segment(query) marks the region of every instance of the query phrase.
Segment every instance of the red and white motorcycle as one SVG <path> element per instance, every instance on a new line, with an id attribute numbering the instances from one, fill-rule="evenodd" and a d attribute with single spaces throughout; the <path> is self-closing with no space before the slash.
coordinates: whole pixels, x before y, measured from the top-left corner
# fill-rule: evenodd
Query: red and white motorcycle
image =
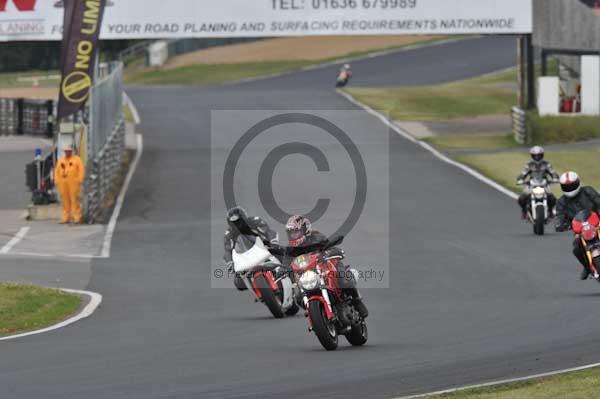
<path id="1" fill-rule="evenodd" d="M 349 69 L 343 68 L 338 74 L 336 78 L 336 85 L 335 85 L 337 88 L 344 87 L 347 85 L 352 77 L 352 71 Z"/>
<path id="2" fill-rule="evenodd" d="M 573 232 L 581 241 L 582 246 L 585 250 L 585 253 L 588 264 L 588 268 L 593 277 L 600 282 L 600 217 L 594 212 L 585 210 L 578 213 L 572 221 L 572 228 Z"/>
<path id="3" fill-rule="evenodd" d="M 292 316 L 298 312 L 299 308 L 295 301 L 296 288 L 288 273 L 283 273 L 281 262 L 272 254 L 259 237 L 239 235 L 232 253 L 234 269 L 246 282 L 255 297 L 255 301 L 264 303 L 275 318 L 282 318 L 286 315 Z"/>
<path id="4" fill-rule="evenodd" d="M 324 348 L 328 350 L 335 350 L 338 346 L 338 335 L 344 335 L 350 344 L 356 346 L 364 345 L 368 338 L 367 324 L 352 304 L 352 299 L 346 296 L 342 289 L 338 287 L 338 282 L 336 266 L 337 262 L 344 258 L 344 254 L 341 250 L 327 251 L 343 242 L 343 237 L 338 237 L 329 242 L 317 251 L 296 257 L 291 264 L 292 270 L 296 276 L 306 311 L 305 315 L 309 321 L 309 331 L 313 331 Z M 357 279 L 355 270 L 350 269 Z"/>

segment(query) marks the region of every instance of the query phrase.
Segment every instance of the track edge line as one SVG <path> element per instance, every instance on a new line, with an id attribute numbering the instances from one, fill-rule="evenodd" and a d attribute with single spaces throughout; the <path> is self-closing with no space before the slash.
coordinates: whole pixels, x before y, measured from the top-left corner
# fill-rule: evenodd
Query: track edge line
<path id="1" fill-rule="evenodd" d="M 402 137 L 418 145 L 429 152 L 437 158 L 444 162 L 460 169 L 480 181 L 509 197 L 515 200 L 519 197 L 517 194 L 509 190 L 472 168 L 464 164 L 450 158 L 422 140 L 418 140 L 401 129 L 384 115 L 358 100 L 348 93 L 338 89 L 335 91 L 350 102 L 366 111 L 368 113 L 376 117 Z"/>
<path id="2" fill-rule="evenodd" d="M 474 389 L 499 386 L 532 380 L 549 377 L 600 367 L 600 363 L 596 363 L 570 368 L 527 376 L 484 383 L 459 387 L 427 393 L 408 396 L 396 397 L 392 399 L 411 399 L 424 398 L 428 396 L 432 396 L 448 394 Z"/>

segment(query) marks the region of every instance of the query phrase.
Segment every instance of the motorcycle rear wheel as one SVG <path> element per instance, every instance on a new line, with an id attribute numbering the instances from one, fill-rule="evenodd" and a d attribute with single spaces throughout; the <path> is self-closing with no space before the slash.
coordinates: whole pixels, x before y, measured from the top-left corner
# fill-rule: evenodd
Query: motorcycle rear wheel
<path id="1" fill-rule="evenodd" d="M 325 311 L 324 306 L 320 301 L 314 300 L 309 303 L 309 315 L 313 330 L 319 341 L 324 348 L 329 351 L 338 349 L 338 337 L 337 330 L 334 324 L 328 320 Z"/>
<path id="2" fill-rule="evenodd" d="M 297 314 L 300 308 L 299 307 L 295 301 L 294 299 L 292 306 L 285 311 L 285 314 L 288 316 L 293 316 Z"/>
<path id="3" fill-rule="evenodd" d="M 260 289 L 262 298 L 265 304 L 275 318 L 283 318 L 284 314 L 281 301 L 277 295 L 273 290 L 268 282 L 264 276 L 258 276 L 256 279 L 256 286 Z"/>
<path id="4" fill-rule="evenodd" d="M 346 338 L 349 343 L 354 346 L 359 346 L 363 345 L 367 342 L 368 338 L 368 330 L 367 325 L 365 320 L 361 320 L 361 322 L 352 324 L 350 333 L 346 334 Z"/>

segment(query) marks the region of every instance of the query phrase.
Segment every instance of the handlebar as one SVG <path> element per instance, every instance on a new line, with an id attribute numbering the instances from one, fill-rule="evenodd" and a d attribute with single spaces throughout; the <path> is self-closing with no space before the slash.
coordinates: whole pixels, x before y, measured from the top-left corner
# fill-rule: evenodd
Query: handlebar
<path id="1" fill-rule="evenodd" d="M 284 247 L 278 244 L 274 244 L 270 243 L 267 246 L 272 254 L 274 255 L 295 257 L 312 252 L 319 251 L 324 251 L 330 248 L 337 246 L 343 242 L 344 236 L 336 236 L 331 239 L 327 239 L 318 243 L 310 245 L 299 247 Z"/>

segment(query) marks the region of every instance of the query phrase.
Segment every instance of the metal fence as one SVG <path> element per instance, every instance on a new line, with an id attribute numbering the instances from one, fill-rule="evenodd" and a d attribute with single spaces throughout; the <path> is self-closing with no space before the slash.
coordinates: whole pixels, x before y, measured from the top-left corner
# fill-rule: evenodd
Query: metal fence
<path id="1" fill-rule="evenodd" d="M 123 103 L 123 64 L 119 62 L 100 67 L 103 75 L 92 88 L 90 96 L 89 127 L 87 138 L 87 177 L 84 187 L 86 220 L 90 223 L 95 223 L 102 214 L 104 204 L 112 190 L 121 168 L 125 147 L 125 126 L 122 109 Z"/>

